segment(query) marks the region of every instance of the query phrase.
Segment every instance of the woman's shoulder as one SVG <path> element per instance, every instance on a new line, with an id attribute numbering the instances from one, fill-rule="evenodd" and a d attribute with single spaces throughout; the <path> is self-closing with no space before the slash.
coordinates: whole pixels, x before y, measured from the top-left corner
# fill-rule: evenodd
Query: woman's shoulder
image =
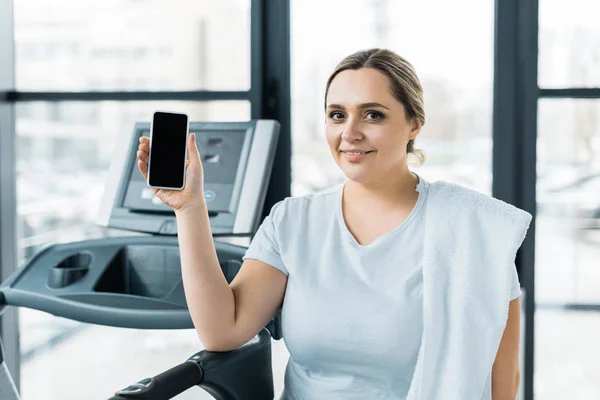
<path id="1" fill-rule="evenodd" d="M 336 200 L 343 183 L 341 183 L 325 188 L 316 190 L 312 192 L 294 196 L 289 197 L 285 199 L 290 207 L 300 207 L 326 203 L 330 204 Z"/>
<path id="2" fill-rule="evenodd" d="M 326 212 L 331 213 L 332 207 L 335 207 L 343 182 L 330 187 L 313 192 L 300 195 L 290 196 L 280 201 L 274 205 L 271 212 L 275 218 L 291 217 L 298 218 L 306 218 L 307 213 L 317 213 Z"/>
<path id="3" fill-rule="evenodd" d="M 463 210 L 478 211 L 498 215 L 502 215 L 512 217 L 516 215 L 526 219 L 531 218 L 531 214 L 511 204 L 470 187 L 452 182 L 441 180 L 429 181 L 429 202 L 431 206 L 437 206 L 447 208 L 452 208 L 456 211 Z"/>
<path id="4" fill-rule="evenodd" d="M 455 201 L 460 202 L 466 199 L 474 201 L 489 201 L 495 199 L 493 197 L 475 189 L 467 186 L 452 182 L 443 180 L 436 180 L 432 181 L 428 181 L 429 192 L 433 195 L 446 197 L 448 201 Z"/>

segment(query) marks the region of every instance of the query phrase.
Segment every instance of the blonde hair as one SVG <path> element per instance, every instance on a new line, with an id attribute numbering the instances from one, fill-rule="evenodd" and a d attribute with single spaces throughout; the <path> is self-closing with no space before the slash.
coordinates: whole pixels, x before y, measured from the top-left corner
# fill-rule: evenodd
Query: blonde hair
<path id="1" fill-rule="evenodd" d="M 420 81 L 412 65 L 405 59 L 394 52 L 386 49 L 373 48 L 373 49 L 358 51 L 344 58 L 336 67 L 326 83 L 325 100 L 325 108 L 328 91 L 331 83 L 336 76 L 341 72 L 345 70 L 357 70 L 363 68 L 372 68 L 378 70 L 390 79 L 392 93 L 397 100 L 402 103 L 406 111 L 406 116 L 409 121 L 419 120 L 423 126 L 425 122 L 425 117 L 423 91 Z M 410 139 L 406 147 L 407 154 L 412 154 L 418 158 L 421 165 L 425 162 L 426 155 L 423 150 L 414 148 L 414 139 Z"/>

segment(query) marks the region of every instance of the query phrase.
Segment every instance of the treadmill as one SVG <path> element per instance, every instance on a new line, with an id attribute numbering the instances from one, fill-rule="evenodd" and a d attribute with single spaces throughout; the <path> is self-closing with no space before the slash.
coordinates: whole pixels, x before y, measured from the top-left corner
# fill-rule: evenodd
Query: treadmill
<path id="1" fill-rule="evenodd" d="M 183 288 L 175 213 L 156 197 L 137 168 L 136 153 L 140 137 L 150 135 L 150 123 L 137 122 L 130 134 L 119 137 L 96 222 L 100 226 L 145 234 L 96 239 L 51 245 L 38 252 L 0 286 L 0 313 L 8 306 L 27 307 L 81 322 L 117 327 L 144 329 L 194 329 L 187 307 Z M 190 133 L 195 131 L 204 169 L 205 195 L 217 254 L 224 275 L 230 283 L 240 269 L 247 248 L 227 241 L 231 237 L 252 237 L 260 224 L 279 134 L 279 122 L 271 120 L 253 120 L 247 122 L 221 123 L 189 122 Z M 180 364 L 154 377 L 144 379 L 116 392 L 111 400 L 146 399 L 169 399 L 194 386 L 199 386 L 217 399 L 274 399 L 271 359 L 271 337 L 281 340 L 280 311 L 259 334 L 240 348 L 229 352 L 198 352 Z M 18 394 L 4 361 L 0 342 L 0 398 L 4 400 L 19 400 Z"/>

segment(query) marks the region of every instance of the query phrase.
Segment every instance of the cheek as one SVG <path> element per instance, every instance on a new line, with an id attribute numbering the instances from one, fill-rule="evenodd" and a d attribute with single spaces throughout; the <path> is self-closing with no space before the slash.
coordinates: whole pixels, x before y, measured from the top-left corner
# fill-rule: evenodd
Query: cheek
<path id="1" fill-rule="evenodd" d="M 382 158 L 390 162 L 394 162 L 403 159 L 406 148 L 404 140 L 401 133 L 396 131 L 389 131 L 384 134 L 371 136 L 369 143 L 377 149 Z"/>
<path id="2" fill-rule="evenodd" d="M 335 127 L 327 126 L 325 131 L 327 143 L 331 146 L 335 146 L 339 145 L 340 135 Z"/>

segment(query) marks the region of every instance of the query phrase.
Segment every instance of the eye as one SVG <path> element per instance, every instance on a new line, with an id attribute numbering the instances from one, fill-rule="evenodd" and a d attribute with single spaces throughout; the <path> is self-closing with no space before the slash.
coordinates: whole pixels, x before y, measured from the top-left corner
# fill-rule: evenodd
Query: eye
<path id="1" fill-rule="evenodd" d="M 329 118 L 333 119 L 334 120 L 341 120 L 339 119 L 343 118 L 343 113 L 342 113 L 338 111 L 334 111 L 329 114 Z"/>
<path id="2" fill-rule="evenodd" d="M 374 121 L 378 121 L 383 119 L 384 117 L 384 116 L 381 112 L 375 111 L 368 111 L 366 114 L 367 119 Z"/>

